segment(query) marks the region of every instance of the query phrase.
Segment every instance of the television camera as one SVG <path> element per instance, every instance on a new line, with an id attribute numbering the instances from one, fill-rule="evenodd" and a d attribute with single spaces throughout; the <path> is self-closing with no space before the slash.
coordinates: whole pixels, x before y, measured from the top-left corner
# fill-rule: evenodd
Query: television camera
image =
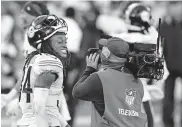
<path id="1" fill-rule="evenodd" d="M 165 40 L 163 39 L 165 38 L 161 39 L 160 32 L 161 19 L 159 19 L 159 28 L 158 30 L 159 32 L 157 40 L 157 44 L 152 44 L 134 43 L 129 43 L 130 47 L 130 51 L 128 55 L 123 54 L 123 57 L 127 58 L 127 63 L 126 61 L 125 65 L 133 74 L 136 78 L 143 78 L 154 79 L 159 80 L 163 78 L 164 70 L 164 58 L 163 53 L 159 53 L 159 47 L 161 41 L 161 43 Z M 90 48 L 87 53 L 88 54 L 96 53 L 100 54 L 100 52 L 101 48 Z M 99 64 L 101 61 L 102 60 L 99 60 Z"/>

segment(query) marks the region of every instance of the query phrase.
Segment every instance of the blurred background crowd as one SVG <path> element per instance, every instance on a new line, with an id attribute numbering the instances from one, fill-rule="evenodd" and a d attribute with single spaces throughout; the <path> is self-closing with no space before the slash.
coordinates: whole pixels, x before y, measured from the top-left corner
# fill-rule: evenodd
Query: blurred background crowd
<path id="1" fill-rule="evenodd" d="M 69 32 L 68 41 L 68 48 L 72 55 L 71 66 L 69 67 L 68 76 L 65 89 L 66 97 L 68 104 L 73 111 L 70 111 L 70 114 L 75 116 L 74 122 L 74 126 L 85 127 L 89 125 L 89 108 L 87 103 L 79 102 L 71 97 L 71 90 L 73 86 L 85 68 L 85 59 L 86 51 L 90 48 L 95 48 L 97 40 L 100 38 L 101 33 L 117 33 L 126 31 L 124 20 L 124 11 L 127 5 L 131 3 L 137 1 L 111 1 L 105 0 L 107 1 L 43 1 L 47 6 L 51 14 L 54 14 L 65 19 L 68 25 Z M 20 17 L 21 9 L 26 2 L 27 1 L 1 1 L 1 93 L 8 93 L 13 87 L 22 74 L 22 69 L 24 62 L 23 49 L 27 47 L 24 44 L 24 32 L 21 24 Z M 158 25 L 158 19 L 161 18 L 164 23 L 170 24 L 174 18 L 177 21 L 182 22 L 182 2 L 158 1 L 139 1 L 145 4 L 150 6 L 152 10 L 153 24 L 157 29 Z M 161 108 L 161 101 L 156 101 L 158 102 L 153 102 L 153 109 L 156 114 L 155 119 L 156 127 L 162 127 Z M 180 103 L 181 97 L 180 89 L 182 83 L 178 78 L 176 92 L 175 96 L 177 99 L 176 103 Z M 1 122 L 2 127 L 8 127 L 9 125 L 7 117 L 2 111 L 2 124 Z M 176 113 L 175 119 L 179 126 L 180 121 L 178 117 L 179 115 L 179 109 L 180 105 L 177 104 Z"/>

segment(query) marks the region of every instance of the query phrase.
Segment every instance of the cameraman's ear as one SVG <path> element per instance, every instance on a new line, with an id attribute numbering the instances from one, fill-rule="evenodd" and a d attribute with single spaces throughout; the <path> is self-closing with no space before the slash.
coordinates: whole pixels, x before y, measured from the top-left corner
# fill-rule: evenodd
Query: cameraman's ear
<path id="1" fill-rule="evenodd" d="M 102 50 L 102 54 L 108 59 L 111 53 L 107 47 L 103 47 Z"/>

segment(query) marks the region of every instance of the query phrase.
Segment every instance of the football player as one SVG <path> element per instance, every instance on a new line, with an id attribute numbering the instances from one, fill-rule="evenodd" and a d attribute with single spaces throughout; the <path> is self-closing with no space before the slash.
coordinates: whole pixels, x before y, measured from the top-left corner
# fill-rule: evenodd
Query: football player
<path id="1" fill-rule="evenodd" d="M 21 13 L 20 15 L 22 28 L 26 31 L 27 27 L 28 27 L 33 20 L 38 16 L 43 15 L 48 15 L 49 13 L 49 12 L 46 6 L 42 3 L 35 1 L 33 2 L 27 2 L 22 9 Z M 1 104 L 1 108 L 2 108 L 8 104 L 19 92 L 21 81 L 19 81 L 15 87 L 6 95 L 2 95 L 1 97 L 2 99 Z M 29 45 L 27 38 L 26 32 L 25 33 L 24 42 L 24 46 L 23 50 L 25 58 L 29 53 L 32 53 L 30 52 L 35 51 L 35 47 L 34 49 L 33 47 Z"/>
<path id="2" fill-rule="evenodd" d="M 27 2 L 22 9 L 21 13 L 20 15 L 22 28 L 26 31 L 27 27 L 28 27 L 33 20 L 38 16 L 43 15 L 48 15 L 49 13 L 48 9 L 47 8 L 44 4 L 43 4 L 39 2 L 35 1 L 33 2 Z M 15 87 L 6 95 L 2 95 L 1 97 L 2 99 L 1 104 L 1 108 L 2 108 L 8 104 L 19 92 L 20 86 L 20 82 L 22 81 L 19 81 Z M 31 46 L 29 44 L 27 38 L 26 32 L 25 33 L 24 42 L 24 46 L 23 50 L 25 58 L 29 53 L 36 50 Z"/>
<path id="3" fill-rule="evenodd" d="M 65 70 L 67 64 L 68 52 L 66 44 L 66 39 L 67 41 L 66 35 L 68 30 L 66 22 L 62 19 L 54 15 L 43 15 L 36 18 L 32 23 L 28 29 L 27 33 L 29 44 L 37 50 L 34 51 L 27 56 L 23 71 L 24 72 L 21 84 L 19 103 L 22 110 L 23 116 L 18 122 L 18 126 L 57 126 L 62 127 L 69 126 L 62 116 L 59 111 L 59 103 L 63 103 L 60 99 L 63 94 L 63 82 Z M 31 115 L 32 119 L 29 119 Z"/>
<path id="4" fill-rule="evenodd" d="M 112 36 L 118 37 L 130 43 L 134 43 L 151 44 L 156 45 L 157 43 L 158 32 L 157 31 L 151 24 L 152 24 L 152 19 L 151 12 L 150 8 L 140 3 L 132 3 L 126 8 L 125 13 L 125 20 L 128 30 L 129 31 L 124 33 L 118 34 L 112 34 Z M 141 80 L 144 86 L 144 91 L 143 104 L 146 114 L 147 112 L 148 123 L 148 127 L 153 127 L 153 117 L 150 102 L 149 102 L 152 98 L 150 92 L 151 91 L 155 91 L 154 97 L 158 96 L 158 99 L 161 99 L 163 96 L 163 92 L 159 89 L 156 87 L 150 86 L 150 88 L 147 84 L 148 79 L 141 78 Z M 159 52 L 161 53 L 161 48 L 159 48 Z"/>
<path id="5" fill-rule="evenodd" d="M 41 2 L 35 1 L 27 2 L 23 7 L 21 11 L 20 17 L 21 19 L 21 23 L 22 29 L 24 29 L 25 30 L 24 43 L 23 52 L 25 57 L 30 53 L 36 50 L 31 46 L 29 44 L 27 38 L 26 31 L 27 28 L 33 20 L 34 19 L 38 16 L 43 15 L 48 15 L 49 13 L 48 9 L 47 9 L 46 5 Z M 5 105 L 7 109 L 6 113 L 10 116 L 10 118 L 12 121 L 11 126 L 14 127 L 15 127 L 18 119 L 20 118 L 21 114 L 21 109 L 19 108 L 18 99 L 18 95 L 20 90 L 21 80 L 19 80 L 16 84 L 14 88 L 7 94 L 2 94 L 1 97 L 1 109 L 5 107 Z"/>
<path id="6" fill-rule="evenodd" d="M 31 2 L 27 2 L 24 6 L 22 10 L 22 12 L 20 16 L 22 20 L 22 24 L 25 31 L 30 24 L 32 20 L 36 18 L 36 17 L 40 15 L 44 15 L 49 14 L 49 11 L 48 11 L 46 6 L 42 3 L 35 1 Z M 12 103 L 11 100 L 13 99 L 17 96 L 20 90 L 21 80 L 16 84 L 16 85 L 8 94 L 2 95 L 1 96 L 2 101 L 1 102 L 1 108 L 2 108 L 8 104 L 10 102 L 11 102 L 8 106 L 7 113 L 8 114 L 10 115 L 12 120 L 13 120 L 12 125 L 12 126 L 16 126 L 16 120 L 19 119 L 20 115 L 20 111 L 18 103 L 18 99 L 13 100 Z M 63 117 L 67 120 L 71 119 L 70 118 L 68 109 L 66 109 L 67 107 L 66 101 L 64 96 L 63 94 L 59 100 L 63 102 L 58 104 L 60 105 L 58 106 L 62 115 L 63 113 Z M 28 44 L 27 35 L 25 35 L 24 47 L 24 51 L 25 57 L 33 51 L 37 50 Z M 26 106 L 25 105 L 24 109 L 28 108 L 27 111 L 29 111 L 27 117 L 25 114 L 24 116 L 27 120 L 27 121 L 31 120 L 36 119 L 30 115 L 34 113 L 33 112 L 31 113 L 30 107 Z M 24 122 L 25 124 L 26 122 L 26 121 Z"/>

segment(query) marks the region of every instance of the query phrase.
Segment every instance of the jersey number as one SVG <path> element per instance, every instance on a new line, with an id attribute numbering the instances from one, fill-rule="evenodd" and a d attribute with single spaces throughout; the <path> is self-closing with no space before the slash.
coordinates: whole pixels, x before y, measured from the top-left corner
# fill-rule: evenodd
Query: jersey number
<path id="1" fill-rule="evenodd" d="M 24 68 L 24 70 L 23 79 L 22 79 L 20 91 L 22 92 L 20 92 L 20 96 L 19 101 L 21 98 L 21 93 L 26 93 L 27 96 L 26 103 L 30 103 L 30 95 L 33 91 L 31 87 L 30 86 L 30 75 L 32 67 L 30 65 L 28 68 Z"/>

